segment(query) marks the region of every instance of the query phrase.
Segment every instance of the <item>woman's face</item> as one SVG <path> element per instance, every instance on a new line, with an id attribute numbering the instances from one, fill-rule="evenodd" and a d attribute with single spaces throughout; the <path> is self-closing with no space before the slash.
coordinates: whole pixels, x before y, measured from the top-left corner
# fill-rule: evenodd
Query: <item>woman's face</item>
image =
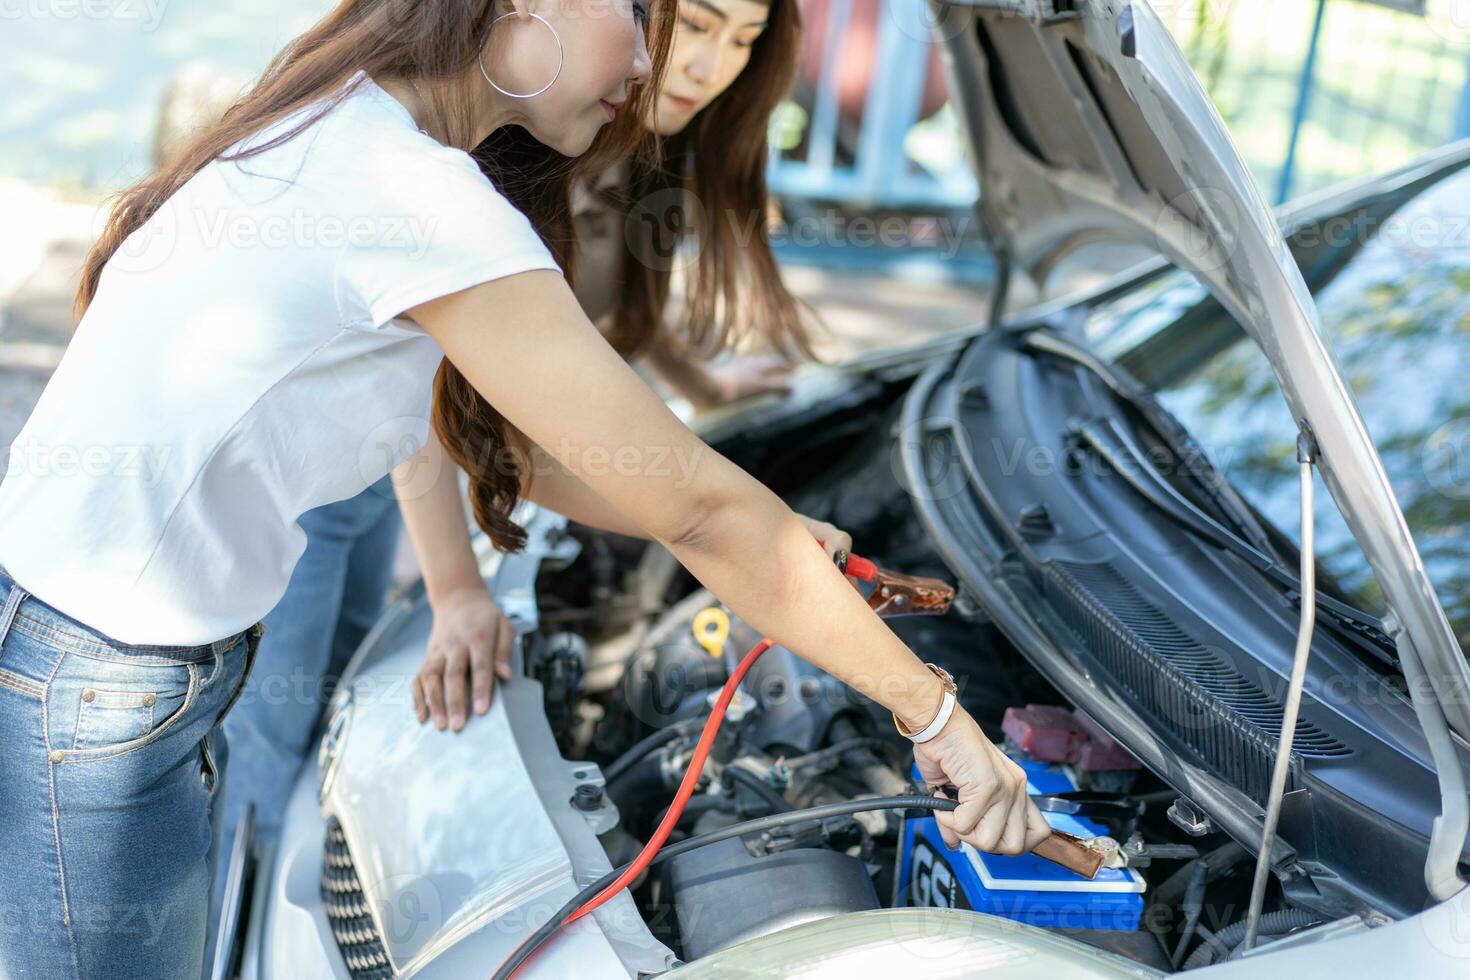
<path id="1" fill-rule="evenodd" d="M 557 40 L 544 22 L 533 18 L 507 17 L 495 24 L 482 58 L 486 71 L 497 86 L 511 93 L 534 93 L 556 79 L 545 92 L 530 98 L 511 98 L 490 90 L 490 97 L 519 114 L 525 126 L 538 141 L 569 157 L 583 153 L 628 97 L 630 86 L 647 80 L 652 69 L 645 39 L 649 0 L 527 0 L 524 8 L 545 18 L 554 27 L 563 51 L 559 76 Z"/>
<path id="2" fill-rule="evenodd" d="M 679 18 L 675 29 L 667 74 L 656 107 L 653 130 L 660 135 L 672 135 L 683 130 L 694 116 L 718 97 L 731 85 L 748 63 L 752 46 L 766 26 L 770 4 L 753 0 L 678 0 Z"/>

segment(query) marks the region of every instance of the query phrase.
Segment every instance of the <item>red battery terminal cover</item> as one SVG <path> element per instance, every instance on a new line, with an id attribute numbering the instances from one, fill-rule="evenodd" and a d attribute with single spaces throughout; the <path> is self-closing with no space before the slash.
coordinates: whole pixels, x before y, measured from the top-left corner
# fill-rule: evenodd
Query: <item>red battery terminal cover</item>
<path id="1" fill-rule="evenodd" d="M 1028 705 L 1024 708 L 1010 707 L 1003 717 L 1002 730 L 1016 746 L 1032 758 L 1043 762 L 1075 765 L 1083 772 L 1139 768 L 1139 763 L 1091 719 L 1079 711 L 1070 711 L 1060 706 Z"/>

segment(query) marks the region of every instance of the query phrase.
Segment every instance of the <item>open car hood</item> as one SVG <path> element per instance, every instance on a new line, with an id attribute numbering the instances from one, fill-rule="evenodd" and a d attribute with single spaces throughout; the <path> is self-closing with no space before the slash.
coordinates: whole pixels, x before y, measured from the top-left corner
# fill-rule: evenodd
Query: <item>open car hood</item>
<path id="1" fill-rule="evenodd" d="M 1382 587 L 1391 612 L 1387 626 L 1412 674 L 1422 665 L 1436 695 L 1422 701 L 1470 739 L 1470 672 L 1428 576 L 1361 416 L 1321 336 L 1316 307 L 1266 203 L 1217 112 L 1165 27 L 1147 4 L 1113 0 L 929 0 L 982 190 L 980 209 L 998 260 L 1007 269 L 1013 264 L 1039 280 L 1066 254 L 1086 242 L 1121 239 L 1150 248 L 1198 276 L 1267 356 L 1294 417 L 1318 444 L 1320 473 Z"/>
<path id="2" fill-rule="evenodd" d="M 1320 474 L 1379 582 L 1391 613 L 1384 627 L 1395 639 L 1410 687 L 1432 686 L 1415 694 L 1415 707 L 1441 761 L 1453 757 L 1447 726 L 1470 740 L 1470 671 L 1429 578 L 1360 413 L 1322 338 L 1315 303 L 1254 180 L 1211 102 L 1164 25 L 1145 3 L 1116 0 L 929 0 L 982 192 L 981 211 L 1004 278 L 1013 264 L 1039 280 L 1068 252 L 1085 243 L 1109 239 L 1141 244 L 1194 273 L 1236 319 L 1269 360 L 1298 426 L 1316 442 Z M 1439 836 L 1440 868 L 1451 867 L 1467 832 L 1463 784 L 1446 786 L 1448 807 Z M 1430 888 L 1441 896 L 1459 882 L 1441 881 Z"/>

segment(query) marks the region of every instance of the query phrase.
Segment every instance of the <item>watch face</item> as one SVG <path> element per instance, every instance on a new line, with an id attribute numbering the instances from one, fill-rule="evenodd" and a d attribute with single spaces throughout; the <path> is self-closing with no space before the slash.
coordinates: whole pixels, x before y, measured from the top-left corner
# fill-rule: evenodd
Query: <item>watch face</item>
<path id="1" fill-rule="evenodd" d="M 957 690 L 952 675 L 942 667 L 932 663 L 926 665 L 939 676 L 945 688 L 953 692 Z"/>

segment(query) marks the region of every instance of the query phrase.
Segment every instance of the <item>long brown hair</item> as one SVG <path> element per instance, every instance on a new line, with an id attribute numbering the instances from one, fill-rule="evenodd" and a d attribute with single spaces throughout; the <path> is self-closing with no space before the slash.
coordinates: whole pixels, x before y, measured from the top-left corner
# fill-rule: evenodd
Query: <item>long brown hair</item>
<path id="1" fill-rule="evenodd" d="M 692 241 L 698 256 L 686 269 L 686 292 L 678 319 L 683 340 L 698 353 L 708 354 L 738 344 L 754 333 L 787 356 L 815 359 L 805 320 L 817 314 L 791 294 L 782 281 L 768 238 L 767 137 L 771 116 L 792 87 L 801 50 L 802 28 L 796 0 L 771 0 L 767 24 L 754 42 L 748 63 L 728 88 L 692 119 L 682 132 L 664 139 L 657 157 L 632 160 L 623 196 L 631 207 L 619 302 L 612 319 L 609 342 L 627 357 L 643 352 L 665 330 L 664 313 L 669 297 L 672 268 L 686 260 L 676 250 Z"/>
<path id="2" fill-rule="evenodd" d="M 452 145 L 467 146 L 473 137 L 469 91 L 451 91 L 451 80 L 465 77 L 482 49 L 501 0 L 342 0 L 330 14 L 290 43 L 273 60 L 250 90 L 154 173 L 117 195 L 105 226 L 84 261 L 74 312 L 80 318 L 94 298 L 104 266 L 130 234 L 145 224 L 175 192 L 213 160 L 244 160 L 293 139 L 350 94 L 344 83 L 359 69 L 374 77 L 399 76 L 424 79 L 431 102 Z M 574 162 L 529 139 L 521 129 L 491 139 L 502 148 L 476 157 L 491 160 L 491 176 L 498 189 L 530 220 L 564 270 L 570 274 L 569 182 L 584 169 L 593 172 L 624 156 L 650 160 L 657 152 L 639 125 L 659 88 L 672 25 L 672 0 L 654 0 L 647 38 L 654 74 L 647 84 L 630 89 L 628 109 L 602 131 L 589 152 Z M 509 427 L 446 358 L 436 375 L 432 423 L 450 456 L 470 473 L 472 504 L 476 520 L 498 546 L 513 551 L 524 544 L 525 533 L 508 518 L 520 490 L 520 466 L 505 462 Z M 287 131 L 259 145 L 231 154 L 230 147 L 320 100 L 323 105 Z"/>

